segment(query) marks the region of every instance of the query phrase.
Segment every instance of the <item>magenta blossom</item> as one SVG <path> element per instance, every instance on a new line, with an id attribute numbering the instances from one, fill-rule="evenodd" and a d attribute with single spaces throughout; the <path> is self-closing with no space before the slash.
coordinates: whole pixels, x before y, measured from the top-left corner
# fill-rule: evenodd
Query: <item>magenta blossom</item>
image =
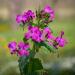
<path id="1" fill-rule="evenodd" d="M 18 53 L 19 56 L 29 56 L 29 51 L 27 50 L 19 50 Z"/>
<path id="2" fill-rule="evenodd" d="M 53 21 L 55 17 L 54 14 L 54 10 L 48 5 L 44 8 L 44 12 L 49 14 L 50 16 L 49 20 L 50 19 L 52 21 Z"/>
<path id="3" fill-rule="evenodd" d="M 52 34 L 52 32 L 50 28 L 46 27 L 47 28 L 44 28 L 42 35 L 45 39 L 50 39 L 54 38 Z"/>
<path id="4" fill-rule="evenodd" d="M 16 20 L 17 23 L 20 23 L 22 20 L 22 15 L 17 15 Z"/>
<path id="5" fill-rule="evenodd" d="M 18 43 L 18 47 L 20 50 L 25 49 L 27 50 L 29 48 L 29 44 L 28 43 L 20 42 Z"/>
<path id="6" fill-rule="evenodd" d="M 15 42 L 10 42 L 8 46 L 9 50 L 10 48 L 11 54 L 15 54 L 16 53 L 20 56 L 28 56 L 29 54 L 28 48 L 30 48 L 28 43 L 20 42 L 19 41 L 18 46 L 17 48 L 17 43 Z"/>
<path id="7" fill-rule="evenodd" d="M 62 37 L 64 34 L 64 32 L 62 31 L 60 36 L 55 39 L 55 42 L 58 44 L 54 46 L 64 47 L 67 43 L 67 41 L 63 38 Z"/>
<path id="8" fill-rule="evenodd" d="M 30 33 L 38 33 L 39 31 L 39 27 L 35 26 L 33 26 L 30 31 L 32 32 Z"/>
<path id="9" fill-rule="evenodd" d="M 27 22 L 27 16 L 25 15 L 17 15 L 16 20 L 17 23 L 22 23 L 20 22 L 25 23 Z"/>
<path id="10" fill-rule="evenodd" d="M 66 45 L 67 41 L 63 38 L 57 37 L 55 41 L 57 42 L 60 47 L 64 47 Z"/>
<path id="11" fill-rule="evenodd" d="M 11 42 L 8 44 L 8 48 L 10 49 L 11 54 L 12 54 L 16 53 L 17 47 L 17 43 L 15 42 Z"/>
<path id="12" fill-rule="evenodd" d="M 30 38 L 35 41 L 40 42 L 41 42 L 41 38 L 42 32 L 39 28 L 40 27 L 35 26 L 31 27 L 33 26 L 28 26 L 28 31 L 29 32 L 25 33 L 25 37 L 26 39 L 30 39 Z"/>
<path id="13" fill-rule="evenodd" d="M 29 10 L 25 13 L 23 13 L 29 17 L 33 18 L 31 19 L 35 18 L 35 15 L 33 11 L 31 10 Z"/>
<path id="14" fill-rule="evenodd" d="M 48 44 L 55 47 L 57 50 L 59 46 L 60 47 L 64 47 L 67 43 L 66 39 L 62 38 L 62 37 L 64 34 L 64 32 L 62 31 L 60 36 L 55 38 L 52 34 L 48 36 L 48 39 L 50 39 L 54 41 L 49 41 Z"/>
<path id="15" fill-rule="evenodd" d="M 42 40 L 41 39 L 41 35 L 39 34 L 34 33 L 32 36 L 32 40 L 36 41 L 37 42 L 41 42 Z"/>
<path id="16" fill-rule="evenodd" d="M 31 32 L 27 32 L 27 34 L 26 32 L 24 37 L 28 40 L 31 38 Z"/>
<path id="17" fill-rule="evenodd" d="M 29 20 L 31 20 L 35 17 L 34 12 L 33 12 L 30 10 L 26 11 L 28 12 L 23 12 L 25 13 L 21 15 L 17 15 L 16 19 L 17 23 L 22 23 L 20 22 L 26 23 L 31 21 Z"/>
<path id="18" fill-rule="evenodd" d="M 47 13 L 53 12 L 52 8 L 48 5 L 44 8 L 44 11 Z"/>
<path id="19" fill-rule="evenodd" d="M 40 27 L 35 26 L 33 27 L 32 27 L 30 31 L 31 31 L 31 36 L 32 40 L 39 42 L 43 41 L 41 39 L 42 31 L 38 28 Z"/>
<path id="20" fill-rule="evenodd" d="M 53 33 L 52 32 L 50 28 L 49 27 L 45 27 L 47 28 L 44 28 L 43 33 L 46 35 Z"/>
<path id="21" fill-rule="evenodd" d="M 28 25 L 28 30 L 30 31 L 32 29 L 32 25 Z"/>
<path id="22" fill-rule="evenodd" d="M 47 43 L 51 46 L 54 46 L 57 50 L 58 48 L 59 47 L 64 47 L 67 43 L 67 41 L 63 38 L 58 37 L 53 41 L 54 42 L 50 41 Z"/>
<path id="23" fill-rule="evenodd" d="M 24 12 L 23 17 L 23 21 L 26 22 L 31 22 L 29 21 L 33 19 L 34 18 L 35 18 L 34 12 L 33 12 L 30 10 L 26 11 L 28 12 Z"/>
<path id="24" fill-rule="evenodd" d="M 27 15 L 22 15 L 22 22 L 25 23 L 27 22 Z"/>

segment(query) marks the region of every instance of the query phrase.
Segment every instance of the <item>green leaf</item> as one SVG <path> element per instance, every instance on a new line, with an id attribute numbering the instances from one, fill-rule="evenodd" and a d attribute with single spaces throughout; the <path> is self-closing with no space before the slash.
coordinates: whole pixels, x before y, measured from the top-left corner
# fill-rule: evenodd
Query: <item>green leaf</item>
<path id="1" fill-rule="evenodd" d="M 43 69 L 43 67 L 41 62 L 42 61 L 37 58 L 33 58 L 32 61 L 32 71 L 34 71 Z"/>
<path id="2" fill-rule="evenodd" d="M 21 57 L 19 60 L 19 66 L 21 74 L 22 75 L 33 75 L 37 74 L 37 70 L 42 70 L 43 68 L 43 67 L 41 62 L 42 61 L 37 58 L 30 58 L 29 62 L 28 59 L 25 57 Z"/>
<path id="3" fill-rule="evenodd" d="M 25 72 L 26 74 L 26 75 L 30 75 L 37 74 L 36 70 L 37 71 L 38 70 L 42 70 L 43 68 L 41 62 L 38 58 L 34 58 L 30 59 L 29 63 L 27 63 L 26 68 L 24 68 L 29 70 Z M 27 72 L 28 73 L 26 73 L 26 72 Z"/>

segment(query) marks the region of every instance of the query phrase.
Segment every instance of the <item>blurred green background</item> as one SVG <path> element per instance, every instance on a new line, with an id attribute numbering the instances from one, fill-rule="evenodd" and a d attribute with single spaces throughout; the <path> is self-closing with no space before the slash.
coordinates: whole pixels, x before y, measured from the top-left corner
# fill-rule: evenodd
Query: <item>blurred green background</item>
<path id="1" fill-rule="evenodd" d="M 15 54 L 15 56 L 10 54 L 8 47 L 8 43 L 11 41 L 21 41 L 24 33 L 26 32 L 21 29 L 23 28 L 18 27 L 18 25 L 15 20 L 16 14 L 22 13 L 24 10 L 31 9 L 34 11 L 40 6 L 42 9 L 45 5 L 50 4 L 51 6 L 55 11 L 55 16 L 56 14 L 54 22 L 51 23 L 50 26 L 52 28 L 54 35 L 59 35 L 62 30 L 66 33 L 65 34 L 64 37 L 68 40 L 68 44 L 63 48 L 59 48 L 56 53 L 50 53 L 44 48 L 40 49 L 40 52 L 36 54 L 36 57 L 40 58 L 42 61 L 43 65 L 46 70 L 47 68 L 50 74 L 51 75 L 75 75 L 75 0 L 0 0 L 0 75 L 20 75 L 19 72 L 18 64 L 17 60 L 18 62 L 18 58 Z"/>

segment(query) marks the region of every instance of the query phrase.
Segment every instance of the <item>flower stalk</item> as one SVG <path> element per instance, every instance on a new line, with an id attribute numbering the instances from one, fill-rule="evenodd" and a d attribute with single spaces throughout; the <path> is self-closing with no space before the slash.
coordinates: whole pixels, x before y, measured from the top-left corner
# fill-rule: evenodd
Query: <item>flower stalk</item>
<path id="1" fill-rule="evenodd" d="M 48 48 L 46 49 L 50 52 L 52 52 L 57 51 L 54 49 L 58 49 L 60 47 L 64 47 L 67 43 L 67 41 L 63 38 L 64 32 L 62 31 L 60 36 L 57 36 L 57 37 L 53 35 L 52 29 L 48 27 L 50 26 L 48 26 L 55 18 L 55 14 L 53 9 L 48 5 L 46 7 L 42 9 L 36 10 L 36 13 L 35 13 L 31 10 L 26 11 L 22 14 L 17 15 L 16 20 L 17 23 L 22 27 L 23 27 L 23 31 L 25 26 L 26 27 L 27 25 L 27 32 L 25 32 L 23 39 L 24 40 L 18 43 L 14 41 L 9 43 L 8 46 L 10 50 L 10 53 L 13 54 L 17 54 L 19 57 L 19 66 L 21 75 L 38 75 L 38 70 L 41 71 L 41 70 L 43 71 L 44 69 L 42 65 L 41 60 L 39 58 L 35 58 L 36 53 L 39 52 L 39 51 L 42 46 L 46 48 Z M 32 49 L 29 41 L 30 39 L 33 43 L 33 47 Z M 36 20 L 34 23 L 34 19 Z"/>

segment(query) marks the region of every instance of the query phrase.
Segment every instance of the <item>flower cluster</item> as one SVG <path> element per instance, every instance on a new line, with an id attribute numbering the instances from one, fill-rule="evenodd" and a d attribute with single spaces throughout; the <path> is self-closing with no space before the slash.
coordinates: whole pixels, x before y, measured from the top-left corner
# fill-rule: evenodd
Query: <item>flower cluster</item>
<path id="1" fill-rule="evenodd" d="M 21 15 L 17 15 L 16 19 L 17 23 L 21 23 L 22 22 L 24 24 L 31 21 L 31 19 L 32 21 L 34 17 L 35 19 L 35 15 L 34 12 L 31 11 L 31 10 L 27 10 L 29 11 L 25 12 Z"/>
<path id="2" fill-rule="evenodd" d="M 40 19 L 40 22 L 46 25 L 49 25 L 47 24 L 53 21 L 55 17 L 54 11 L 49 5 L 47 6 L 43 9 L 38 12 L 36 12 L 36 17 Z"/>
<path id="3" fill-rule="evenodd" d="M 46 6 L 41 12 L 42 19 L 43 18 L 48 17 L 48 21 L 53 21 L 55 16 L 54 13 L 53 9 L 49 6 Z"/>
<path id="4" fill-rule="evenodd" d="M 61 37 L 64 35 L 64 32 L 62 31 L 60 36 L 56 37 L 53 35 L 51 29 L 47 27 L 43 29 L 38 28 L 40 27 L 34 26 L 29 25 L 28 28 L 28 32 L 26 33 L 25 34 L 24 38 L 28 40 L 31 39 L 34 41 L 38 42 L 38 43 L 46 41 L 49 43 L 49 45 L 55 46 L 53 47 L 58 48 L 58 45 L 60 47 L 64 47 L 67 42 L 64 38 Z M 51 43 L 52 44 L 50 44 L 50 43 Z"/>
<path id="5" fill-rule="evenodd" d="M 24 38 L 26 40 L 26 44 L 25 41 L 23 42 L 18 43 L 18 46 L 16 42 L 10 42 L 8 46 L 10 48 L 11 54 L 15 54 L 16 53 L 20 56 L 28 56 L 30 53 L 28 49 L 30 48 L 29 45 L 28 39 L 29 40 L 30 39 L 34 42 L 38 43 L 47 42 L 49 46 L 53 46 L 54 48 L 58 49 L 58 47 L 64 47 L 66 45 L 67 41 L 63 38 L 62 37 L 64 34 L 64 32 L 62 31 L 60 36 L 56 37 L 54 36 L 52 31 L 48 26 L 49 23 L 53 21 L 55 17 L 54 12 L 54 10 L 49 6 L 47 6 L 43 9 L 38 11 L 37 10 L 35 14 L 32 10 L 29 10 L 25 12 L 21 15 L 17 15 L 16 19 L 17 23 L 20 23 L 18 24 L 22 23 L 24 25 L 22 26 L 27 25 L 28 30 L 26 33 L 25 31 Z M 35 21 L 35 23 L 33 19 L 37 20 Z"/>
<path id="6" fill-rule="evenodd" d="M 62 31 L 60 36 L 56 37 L 53 41 L 54 42 L 49 42 L 49 44 L 53 46 L 57 49 L 59 48 L 57 47 L 64 47 L 67 43 L 66 39 L 62 38 L 62 37 L 64 34 L 64 32 Z"/>
<path id="7" fill-rule="evenodd" d="M 25 37 L 24 35 L 25 39 L 29 40 L 30 38 L 34 41 L 38 42 L 42 42 L 46 40 L 46 38 L 51 38 L 51 33 L 52 33 L 50 29 L 47 27 L 43 29 L 38 28 L 40 27 L 34 26 L 29 25 L 28 27 L 28 31 L 29 32 L 25 33 Z"/>
<path id="8" fill-rule="evenodd" d="M 29 49 L 28 51 L 29 45 L 28 43 L 19 42 L 18 45 L 14 40 L 12 43 L 11 41 L 8 45 L 8 46 L 10 50 L 11 54 L 16 54 L 16 53 L 20 56 L 28 56 L 29 54 Z"/>

